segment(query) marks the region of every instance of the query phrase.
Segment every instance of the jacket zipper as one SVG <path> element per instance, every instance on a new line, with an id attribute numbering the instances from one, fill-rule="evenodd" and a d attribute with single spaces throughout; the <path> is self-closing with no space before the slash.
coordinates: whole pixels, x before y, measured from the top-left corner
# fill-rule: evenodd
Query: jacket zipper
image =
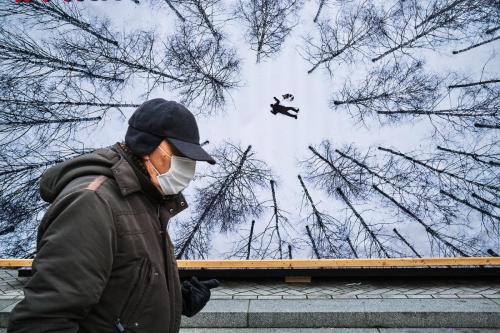
<path id="1" fill-rule="evenodd" d="M 160 224 L 160 231 L 162 246 L 162 254 L 165 270 L 165 276 L 167 288 L 167 290 L 171 290 L 170 289 L 168 281 L 168 268 L 166 254 L 167 252 L 166 245 L 165 228 L 164 224 L 161 219 L 160 214 L 160 209 L 161 205 L 159 205 L 157 210 L 157 214 Z"/>
<path id="2" fill-rule="evenodd" d="M 137 276 L 135 279 L 134 283 L 126 301 L 120 312 L 120 317 L 116 319 L 115 324 L 115 325 L 119 332 L 124 332 L 125 328 L 121 322 L 121 320 L 123 316 L 126 312 L 127 308 L 131 305 L 132 297 L 133 294 L 137 286 L 141 279 L 144 267 L 145 264 L 146 266 L 146 259 L 143 259 L 141 264 L 140 265 Z"/>

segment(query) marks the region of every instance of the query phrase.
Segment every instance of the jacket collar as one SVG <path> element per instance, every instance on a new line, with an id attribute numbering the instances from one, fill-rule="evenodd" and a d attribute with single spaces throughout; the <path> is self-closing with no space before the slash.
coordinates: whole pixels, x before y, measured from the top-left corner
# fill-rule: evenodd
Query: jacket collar
<path id="1" fill-rule="evenodd" d="M 171 195 L 164 195 L 160 193 L 151 181 L 139 170 L 135 167 L 132 160 L 128 157 L 126 152 L 121 148 L 119 143 L 116 143 L 112 148 L 119 153 L 120 158 L 111 168 L 115 179 L 123 196 L 126 196 L 135 192 L 141 191 L 155 204 L 162 206 L 162 210 L 166 210 L 171 217 L 188 207 L 187 202 L 182 192 Z"/>

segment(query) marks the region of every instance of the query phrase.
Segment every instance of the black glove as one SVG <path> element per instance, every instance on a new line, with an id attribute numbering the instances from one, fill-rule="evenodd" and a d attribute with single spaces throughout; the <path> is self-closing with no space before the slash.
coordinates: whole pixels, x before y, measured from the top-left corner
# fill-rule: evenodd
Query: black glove
<path id="1" fill-rule="evenodd" d="M 200 282 L 194 275 L 190 280 L 183 280 L 181 287 L 183 301 L 182 304 L 182 314 L 188 317 L 191 317 L 198 313 L 206 304 L 209 300 L 211 295 L 210 289 L 219 286 L 220 282 L 216 279 L 212 279 Z"/>

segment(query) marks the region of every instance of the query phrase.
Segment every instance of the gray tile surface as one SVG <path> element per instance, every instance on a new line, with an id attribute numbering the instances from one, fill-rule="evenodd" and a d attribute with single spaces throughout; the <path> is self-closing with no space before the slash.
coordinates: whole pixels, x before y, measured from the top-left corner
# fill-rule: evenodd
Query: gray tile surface
<path id="1" fill-rule="evenodd" d="M 248 323 L 248 316 L 249 300 L 213 300 L 208 302 L 201 312 L 190 318 L 182 316 L 181 326 L 185 327 L 242 327 L 247 327 Z"/>

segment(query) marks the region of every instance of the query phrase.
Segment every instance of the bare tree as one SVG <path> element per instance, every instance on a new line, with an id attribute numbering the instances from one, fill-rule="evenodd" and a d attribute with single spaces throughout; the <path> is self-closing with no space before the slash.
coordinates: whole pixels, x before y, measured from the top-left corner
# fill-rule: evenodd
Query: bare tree
<path id="1" fill-rule="evenodd" d="M 380 38 L 383 38 L 385 21 L 384 12 L 376 8 L 374 4 L 369 0 L 362 0 L 355 6 L 348 6 L 340 8 L 333 22 L 330 20 L 322 20 L 317 26 L 319 34 L 318 41 L 310 35 L 304 37 L 305 46 L 305 55 L 302 57 L 313 66 L 308 72 L 308 75 L 323 64 L 331 76 L 333 75 L 333 65 L 351 64 L 359 57 L 368 56 L 368 52 Z"/>
<path id="2" fill-rule="evenodd" d="M 392 257 L 388 254 L 388 250 L 383 244 L 376 232 L 372 230 L 371 226 L 368 225 L 364 219 L 360 214 L 354 207 L 350 201 L 345 195 L 340 188 L 336 188 L 339 196 L 351 210 L 354 214 L 362 226 L 362 229 L 366 236 L 367 241 L 370 245 L 370 250 L 374 244 L 378 256 L 380 256 L 380 251 L 388 258 Z M 370 253 L 371 255 L 371 250 Z"/>
<path id="3" fill-rule="evenodd" d="M 393 110 L 419 110 L 432 109 L 440 96 L 440 84 L 444 78 L 432 73 L 426 73 L 423 68 L 423 61 L 414 61 L 408 64 L 398 62 L 392 65 L 386 62 L 382 67 L 371 70 L 367 75 L 364 80 L 354 85 L 348 78 L 345 83 L 339 94 L 331 100 L 331 107 L 341 106 L 345 107 L 353 118 L 358 122 L 366 123 L 366 117 L 376 115 L 378 111 Z"/>
<path id="4" fill-rule="evenodd" d="M 389 109 L 377 111 L 380 116 L 386 117 L 386 121 L 390 123 L 399 122 L 406 119 L 424 118 L 428 120 L 434 129 L 434 135 L 438 134 L 445 139 L 451 134 L 460 134 L 469 135 L 474 132 L 478 131 L 473 124 L 479 121 L 484 122 L 500 121 L 499 107 L 500 99 L 500 92 L 497 87 L 479 86 L 462 88 L 456 96 L 449 94 L 443 94 L 435 104 L 436 108 L 422 109 Z M 438 108 L 442 104 L 441 100 L 450 103 L 444 108 Z"/>
<path id="5" fill-rule="evenodd" d="M 286 38 L 297 24 L 296 20 L 297 13 L 303 4 L 303 0 L 239 0 L 237 7 L 234 14 L 243 21 L 246 26 L 246 35 L 253 51 L 256 51 L 256 62 L 259 63 L 262 58 L 267 58 L 279 52 Z"/>
<path id="6" fill-rule="evenodd" d="M 275 187 L 276 182 L 271 178 L 270 184 L 272 195 L 272 203 L 270 207 L 272 214 L 268 222 L 265 226 L 263 230 L 256 234 L 255 238 L 258 243 L 256 256 L 262 259 L 266 258 L 283 259 L 285 254 L 284 252 L 284 248 L 297 248 L 301 248 L 301 240 L 292 236 L 297 233 L 297 232 L 286 216 L 287 212 L 281 209 L 277 199 Z"/>
<path id="7" fill-rule="evenodd" d="M 464 230 L 471 229 L 468 216 L 475 212 L 481 214 L 482 222 L 489 236 L 494 237 L 499 232 L 497 215 L 493 212 L 496 192 L 482 183 L 491 183 L 498 178 L 498 171 L 491 165 L 485 169 L 484 163 L 476 161 L 469 156 L 447 152 L 462 159 L 466 158 L 472 160 L 475 164 L 460 163 L 451 157 L 437 154 L 426 159 L 414 157 L 403 158 L 392 150 L 396 155 L 391 154 L 380 159 L 370 153 L 362 154 L 350 144 L 340 149 L 333 149 L 328 140 L 324 140 L 319 149 L 309 146 L 314 155 L 303 162 L 308 172 L 308 178 L 329 194 L 339 198 L 353 207 L 352 200 L 380 207 L 377 202 L 382 199 L 389 199 L 393 206 L 392 208 L 381 201 L 383 206 L 391 210 L 397 207 L 396 216 L 401 212 L 415 219 L 425 227 L 431 238 L 438 241 L 437 247 L 444 252 L 447 248 L 457 252 L 450 244 L 460 244 L 465 248 L 473 247 L 477 240 L 469 235 L 450 236 L 438 230 L 453 225 L 461 226 Z M 470 201 L 460 200 L 443 194 L 443 191 L 454 191 L 456 195 L 474 195 Z M 422 217 L 432 219 L 432 224 L 423 223 Z M 349 206 L 358 220 L 361 214 Z M 481 155 L 494 157 L 484 150 Z M 386 151 L 386 148 L 378 148 Z"/>
<path id="8" fill-rule="evenodd" d="M 177 90 L 181 96 L 181 102 L 187 105 L 200 108 L 202 113 L 207 115 L 219 110 L 224 105 L 225 99 L 224 93 L 230 89 L 236 87 L 238 82 L 236 78 L 239 74 L 239 60 L 236 56 L 234 50 L 226 48 L 221 43 L 196 32 L 192 25 L 185 24 L 180 27 L 178 32 L 172 35 L 160 46 L 155 31 L 140 31 L 136 33 L 130 33 L 121 38 L 119 47 L 111 47 L 90 39 L 83 39 L 78 36 L 65 36 L 57 39 L 57 44 L 64 52 L 66 58 L 85 59 L 92 58 L 92 63 L 98 65 L 107 64 L 114 67 L 127 80 L 133 75 L 146 80 L 148 88 L 142 96 L 148 96 L 153 89 L 159 86 Z"/>
<path id="9" fill-rule="evenodd" d="M 111 92 L 121 87 L 125 84 L 125 79 L 121 74 L 116 67 L 108 63 L 101 63 L 91 59 L 81 58 L 75 55 L 68 56 L 67 50 L 53 42 L 48 42 L 44 41 L 38 42 L 26 34 L 18 31 L 8 30 L 0 26 L 0 70 L 4 73 L 9 73 L 13 80 L 20 81 L 25 83 L 30 80 L 45 81 L 49 79 L 57 79 L 62 83 L 73 82 L 84 79 L 105 88 Z"/>
<path id="10" fill-rule="evenodd" d="M 192 219 L 181 227 L 174 243 L 179 244 L 176 255 L 177 259 L 185 258 L 204 257 L 208 251 L 207 243 L 203 241 L 205 236 L 219 227 L 221 232 L 232 231 L 245 220 L 248 215 L 259 217 L 264 211 L 263 204 L 257 197 L 255 193 L 259 188 L 265 188 L 271 177 L 271 172 L 263 161 L 255 158 L 250 146 L 244 151 L 236 145 L 227 142 L 210 154 L 218 161 L 218 168 L 200 176 L 200 179 L 207 179 L 207 185 L 201 188 L 197 188 L 195 193 L 196 211 Z M 202 240 L 193 245 L 195 239 Z"/>
<path id="11" fill-rule="evenodd" d="M 92 17 L 81 10 L 81 5 L 77 3 L 66 3 L 62 4 L 55 1 L 49 1 L 45 2 L 39 1 L 22 2 L 12 1 L 3 1 L 0 10 L 0 18 L 16 19 L 18 24 L 24 26 L 28 25 L 34 28 L 49 31 L 57 29 L 59 32 L 70 33 L 77 33 L 81 31 L 88 33 L 102 41 L 108 43 L 118 46 L 118 42 L 114 38 L 115 33 L 111 31 L 109 19 L 98 17 Z"/>
<path id="12" fill-rule="evenodd" d="M 448 248 L 460 254 L 461 256 L 468 257 L 469 255 L 465 253 L 465 251 L 454 245 L 444 238 L 451 238 L 456 241 L 460 243 L 460 240 L 449 236 L 445 236 L 431 227 L 425 223 L 417 216 L 407 208 L 402 205 L 389 195 L 385 193 L 385 192 L 375 185 L 373 185 L 373 188 L 382 195 L 388 199 L 402 211 L 414 219 L 418 222 L 424 227 L 428 234 L 429 234 L 434 238 L 440 241 Z M 463 242 L 464 248 L 468 245 Z"/>
<path id="13" fill-rule="evenodd" d="M 495 206 L 488 203 L 497 200 L 500 195 L 496 180 L 500 177 L 498 167 L 479 162 L 468 155 L 457 154 L 455 149 L 445 150 L 441 149 L 439 154 L 435 154 L 427 158 L 402 153 L 389 148 L 379 147 L 379 149 L 390 154 L 393 158 L 394 166 L 399 172 L 417 176 L 433 185 L 426 188 L 427 201 L 429 202 L 425 210 L 420 209 L 416 211 L 430 218 L 436 219 L 441 215 L 449 225 L 450 219 L 458 221 L 469 216 L 474 212 L 480 213 L 481 223 L 485 229 L 487 235 L 494 235 L 499 234 L 498 215 L 494 213 Z M 471 196 L 471 201 L 463 199 Z M 463 227 L 468 227 L 466 223 Z"/>
<path id="14" fill-rule="evenodd" d="M 186 22 L 186 20 L 175 6 L 172 2 L 171 0 L 165 0 L 165 1 L 169 7 L 182 22 Z"/>
<path id="15" fill-rule="evenodd" d="M 348 225 L 359 225 L 358 232 L 354 231 L 356 238 L 363 237 L 361 241 L 367 250 L 367 254 L 371 255 L 374 250 L 378 253 L 380 252 L 389 258 L 389 251 L 396 253 L 397 251 L 393 249 L 389 249 L 383 245 L 376 232 L 366 222 L 358 211 L 354 207 L 348 197 L 366 200 L 369 180 L 373 176 L 363 168 L 361 168 L 354 162 L 348 159 L 341 159 L 333 157 L 334 152 L 328 140 L 324 140 L 321 144 L 321 152 L 317 149 L 311 146 L 308 148 L 313 152 L 313 156 L 300 162 L 306 169 L 307 179 L 325 191 L 329 195 L 341 199 L 349 208 L 353 215 L 347 218 L 344 223 L 337 226 L 336 235 L 336 240 L 349 240 L 352 227 L 348 227 Z M 352 252 L 357 256 L 351 243 L 349 243 Z M 362 158 L 356 151 L 355 155 Z M 347 195 L 343 190 L 347 190 Z M 344 249 L 342 252 L 347 253 Z"/>
<path id="16" fill-rule="evenodd" d="M 254 233 L 255 220 L 252 220 L 250 230 L 243 228 L 237 231 L 238 235 L 238 239 L 232 242 L 232 249 L 228 251 L 224 254 L 224 259 L 244 259 L 249 260 L 251 256 L 255 258 L 255 255 L 259 249 L 255 246 L 256 244 L 255 239 L 256 241 L 255 231 Z"/>
<path id="17" fill-rule="evenodd" d="M 319 210 L 313 200 L 309 191 L 300 175 L 297 175 L 302 188 L 306 201 L 305 205 L 310 206 L 312 212 L 304 218 L 304 222 L 312 226 L 310 232 L 308 226 L 308 234 L 318 257 L 327 258 L 342 258 L 349 257 L 348 253 L 351 251 L 347 249 L 346 237 L 349 233 L 347 226 L 337 219 L 326 213 Z"/>
<path id="18" fill-rule="evenodd" d="M 147 91 L 142 95 L 147 95 L 156 87 L 160 85 L 166 85 L 170 87 L 176 84 L 184 84 L 184 78 L 172 74 L 169 68 L 169 59 L 162 53 L 157 41 L 157 34 L 153 31 L 138 31 L 121 36 L 119 40 L 120 47 L 111 46 L 102 43 L 97 40 L 80 36 L 67 35 L 54 38 L 54 43 L 64 55 L 66 59 L 91 59 L 91 63 L 92 67 L 110 66 L 115 69 L 127 83 L 132 77 L 145 79 L 148 86 Z"/>
<path id="19" fill-rule="evenodd" d="M 13 84 L 9 81 L 8 76 L 1 76 L 0 81 L 0 135 L 0 147 L 8 146 L 17 142 L 22 138 L 26 139 L 24 143 L 36 144 L 39 148 L 44 148 L 51 142 L 55 140 L 64 141 L 73 139 L 77 130 L 102 123 L 107 113 L 115 110 L 121 113 L 121 108 L 139 107 L 139 104 L 122 103 L 114 101 L 105 101 L 96 93 L 78 87 L 66 86 L 62 87 L 50 82 L 34 82 L 28 85 L 24 84 Z"/>
<path id="20" fill-rule="evenodd" d="M 421 258 L 421 256 L 407 240 L 398 232 L 396 228 L 393 228 L 393 232 L 400 238 L 403 243 L 408 246 L 411 250 L 417 257 Z"/>
<path id="21" fill-rule="evenodd" d="M 1 257 L 24 257 L 33 251 L 33 247 L 36 236 L 36 229 L 40 221 L 41 214 L 49 205 L 41 199 L 39 191 L 39 179 L 42 173 L 49 167 L 55 164 L 90 151 L 93 149 L 77 149 L 69 147 L 63 143 L 52 142 L 52 149 L 32 149 L 28 145 L 20 148 L 13 146 L 3 148 L 0 153 L 0 213 L 0 230 L 6 231 L 2 238 Z"/>
<path id="22" fill-rule="evenodd" d="M 452 41 L 458 41 L 469 39 L 485 28 L 485 22 L 492 21 L 489 17 L 498 18 L 498 5 L 495 5 L 495 1 L 487 0 L 435 0 L 429 1 L 410 0 L 406 1 L 397 1 L 397 7 L 391 12 L 392 22 L 388 24 L 387 33 L 388 38 L 381 40 L 379 56 L 372 58 L 373 63 L 397 51 L 407 54 L 408 50 L 419 48 L 434 48 Z"/>
<path id="23" fill-rule="evenodd" d="M 458 155 L 459 158 L 462 157 L 470 158 L 476 162 L 480 164 L 487 164 L 485 165 L 500 167 L 500 162 L 499 153 L 491 153 L 487 151 L 483 152 L 476 150 L 472 152 L 461 151 L 459 150 L 447 148 L 445 147 L 437 146 L 437 149 L 451 154 Z M 487 148 L 491 148 L 491 146 Z"/>
<path id="24" fill-rule="evenodd" d="M 208 31 L 217 42 L 224 37 L 220 30 L 224 23 L 230 20 L 225 17 L 225 12 L 223 2 L 222 0 L 169 0 L 167 2 L 172 10 L 176 5 L 179 10 L 175 10 L 177 16 L 181 18 L 182 21 L 186 22 L 186 21 L 190 22 L 192 26 L 197 28 L 196 30 L 203 32 Z M 181 16 L 180 12 L 185 13 Z"/>
<path id="25" fill-rule="evenodd" d="M 183 25 L 175 35 L 168 39 L 165 48 L 166 59 L 169 68 L 174 75 L 182 78 L 182 81 L 173 85 L 180 90 L 182 102 L 188 105 L 196 104 L 202 114 L 209 115 L 219 111 L 224 105 L 226 93 L 239 85 L 240 60 L 236 57 L 236 52 L 232 49 L 224 47 L 222 43 L 200 36 L 188 25 Z"/>
<path id="26" fill-rule="evenodd" d="M 451 180 L 460 182 L 464 186 L 470 188 L 484 189 L 492 193 L 500 195 L 500 188 L 496 182 L 496 178 L 487 177 L 478 180 L 477 178 L 472 179 L 468 177 L 463 175 L 463 172 L 458 172 L 450 171 L 445 168 L 433 165 L 432 160 L 421 160 L 418 158 L 408 155 L 392 149 L 383 147 L 378 147 L 379 150 L 386 152 L 404 159 L 408 161 L 412 164 L 426 169 L 443 176 L 447 177 Z"/>

